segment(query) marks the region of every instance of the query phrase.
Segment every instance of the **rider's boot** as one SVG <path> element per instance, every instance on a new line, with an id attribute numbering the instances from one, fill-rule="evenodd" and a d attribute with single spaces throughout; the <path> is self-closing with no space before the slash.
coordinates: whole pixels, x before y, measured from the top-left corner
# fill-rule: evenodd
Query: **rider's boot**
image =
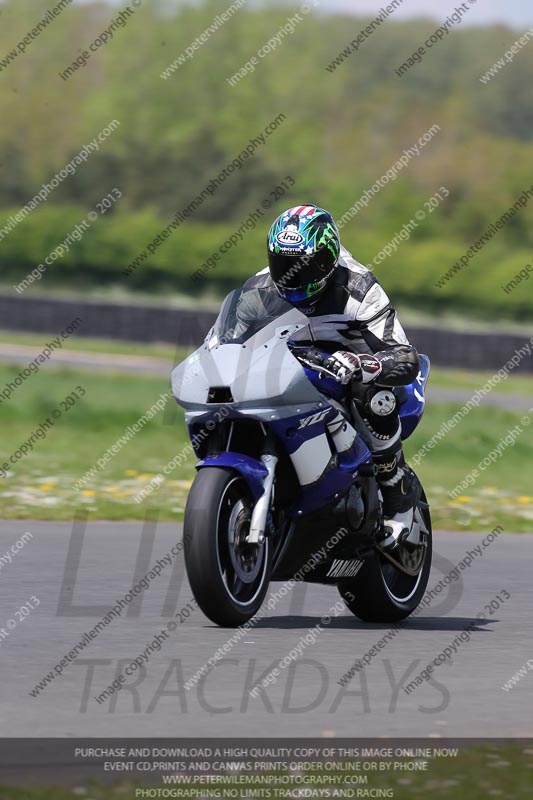
<path id="1" fill-rule="evenodd" d="M 392 390 L 375 387 L 363 388 L 363 394 L 356 398 L 366 428 L 374 463 L 377 469 L 376 477 L 382 493 L 385 537 L 380 544 L 384 548 L 394 549 L 404 540 L 411 530 L 414 516 L 414 510 L 418 501 L 418 482 L 406 463 L 402 450 L 401 437 L 402 432 L 397 399 Z"/>
<path id="2" fill-rule="evenodd" d="M 407 537 L 412 527 L 414 515 L 414 510 L 418 501 L 418 485 L 416 479 L 405 461 L 401 445 L 397 442 L 389 448 L 373 454 L 374 462 L 377 468 L 377 480 L 380 486 L 383 499 L 383 505 L 384 527 L 386 535 L 380 544 L 385 549 L 394 549 Z"/>

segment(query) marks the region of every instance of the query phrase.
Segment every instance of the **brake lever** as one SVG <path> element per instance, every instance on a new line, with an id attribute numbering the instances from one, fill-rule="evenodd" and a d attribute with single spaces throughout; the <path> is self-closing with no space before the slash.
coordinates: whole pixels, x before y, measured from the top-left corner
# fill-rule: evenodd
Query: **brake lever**
<path id="1" fill-rule="evenodd" d="M 322 378 L 328 376 L 332 378 L 337 382 L 341 382 L 336 374 L 323 366 L 313 363 L 302 357 L 298 358 L 298 360 L 309 368 L 319 373 L 319 377 Z"/>

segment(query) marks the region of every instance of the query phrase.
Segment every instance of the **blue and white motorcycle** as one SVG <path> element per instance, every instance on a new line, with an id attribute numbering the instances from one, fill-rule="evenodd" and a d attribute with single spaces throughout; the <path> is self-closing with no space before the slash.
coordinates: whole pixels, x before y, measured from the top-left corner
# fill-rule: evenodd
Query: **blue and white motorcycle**
<path id="1" fill-rule="evenodd" d="M 184 525 L 185 561 L 191 588 L 200 608 L 215 624 L 238 627 L 258 612 L 271 580 L 301 579 L 310 582 L 337 586 L 348 607 L 357 617 L 370 622 L 394 622 L 408 616 L 417 606 L 425 591 L 431 566 L 432 536 L 429 508 L 422 486 L 409 535 L 391 552 L 379 545 L 384 538 L 382 501 L 364 425 L 346 387 L 322 366 L 329 354 L 313 346 L 307 317 L 280 298 L 257 313 L 261 300 L 257 289 L 233 291 L 226 299 L 217 320 L 202 346 L 173 370 L 172 378 L 173 394 L 184 409 L 190 437 L 199 462 L 187 502 Z M 420 422 L 424 407 L 424 388 L 429 372 L 429 358 L 421 355 L 421 370 L 414 384 L 394 390 L 400 405 L 402 438 L 407 438 Z"/>

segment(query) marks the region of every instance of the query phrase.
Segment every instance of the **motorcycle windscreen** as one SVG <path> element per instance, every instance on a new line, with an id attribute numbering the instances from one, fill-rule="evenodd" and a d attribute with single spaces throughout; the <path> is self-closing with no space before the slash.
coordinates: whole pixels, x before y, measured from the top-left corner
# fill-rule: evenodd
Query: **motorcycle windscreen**
<path id="1" fill-rule="evenodd" d="M 273 285 L 270 284 L 264 288 L 260 287 L 249 288 L 243 287 L 232 292 L 225 298 L 216 321 L 205 340 L 212 346 L 218 346 L 224 344 L 242 344 L 248 341 L 264 328 L 288 314 L 307 322 L 305 317 L 278 294 Z"/>
<path id="2" fill-rule="evenodd" d="M 214 402 L 234 403 L 250 407 L 313 403 L 320 399 L 320 394 L 310 383 L 301 366 L 288 349 L 287 342 L 294 332 L 306 328 L 308 321 L 302 313 L 271 292 L 236 290 L 226 298 L 217 321 L 207 336 L 203 346 L 172 372 L 172 387 L 174 395 L 183 407 L 196 407 Z"/>

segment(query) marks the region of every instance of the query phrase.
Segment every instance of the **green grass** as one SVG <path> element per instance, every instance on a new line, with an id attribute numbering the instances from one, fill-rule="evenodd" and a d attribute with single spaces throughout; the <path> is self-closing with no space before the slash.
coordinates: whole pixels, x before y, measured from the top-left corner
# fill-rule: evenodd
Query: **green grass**
<path id="1" fill-rule="evenodd" d="M 415 468 L 423 483 L 431 505 L 434 526 L 483 530 L 501 524 L 506 531 L 529 532 L 533 529 L 533 495 L 530 478 L 530 462 L 533 437 L 529 422 L 533 417 L 527 414 L 519 414 L 495 408 L 475 408 L 426 454 Z M 451 419 L 459 407 L 455 404 L 429 404 L 419 428 L 405 444 L 405 451 L 408 461 L 447 422 Z M 452 500 L 449 495 L 475 468 L 480 476 Z M 501 445 L 500 456 L 492 463 L 484 468 L 480 464 L 496 448 Z M 513 442 L 509 447 L 501 443 L 512 429 L 516 432 L 508 440 Z"/>
<path id="2" fill-rule="evenodd" d="M 35 374 L 18 388 L 9 401 L 0 405 L 0 413 L 4 421 L 2 443 L 3 461 L 22 444 L 78 384 L 85 390 L 85 395 L 48 430 L 46 438 L 37 441 L 32 451 L 13 466 L 0 498 L 0 514 L 9 517 L 32 517 L 46 519 L 70 519 L 75 508 L 86 507 L 96 518 L 117 519 L 140 519 L 145 511 L 131 499 L 149 478 L 175 456 L 186 441 L 184 420 L 173 400 L 169 401 L 167 410 L 159 411 L 79 493 L 71 489 L 73 483 L 84 475 L 120 437 L 128 426 L 133 425 L 169 388 L 169 380 L 165 378 L 56 370 Z M 165 517 L 174 518 L 183 505 L 183 491 L 175 501 L 171 487 L 165 493 Z M 16 368 L 0 367 L 0 388 L 19 372 Z M 190 477 L 191 465 L 176 469 L 172 476 L 175 481 Z"/>
<path id="3" fill-rule="evenodd" d="M 428 759 L 428 769 L 424 771 L 361 771 L 356 773 L 346 772 L 310 770 L 309 775 L 329 777 L 333 775 L 368 775 L 368 784 L 358 787 L 362 789 L 392 789 L 395 800 L 406 800 L 434 798 L 438 800 L 486 800 L 491 797 L 500 797 L 506 800 L 528 800 L 531 796 L 531 779 L 533 767 L 533 748 L 524 744 L 502 744 L 496 743 L 470 747 L 461 746 L 458 756 Z M 104 786 L 95 782 L 83 783 L 73 789 L 54 787 L 0 787 L 0 800 L 72 800 L 72 796 L 85 796 L 97 800 L 115 800 L 135 797 L 136 782 L 122 781 L 112 786 Z M 303 787 L 304 784 L 283 784 L 287 792 Z M 246 796 L 246 784 L 237 784 L 237 790 L 240 797 Z M 446 746 L 435 739 L 430 739 L 425 746 L 435 747 Z M 204 789 L 211 788 L 209 784 L 196 784 L 199 793 Z M 329 781 L 319 785 L 323 789 L 331 789 L 333 785 Z M 414 759 L 398 758 L 393 763 L 405 763 Z M 399 744 L 385 741 L 383 746 L 399 746 Z M 150 788 L 158 785 L 154 775 Z M 305 784 L 316 791 L 318 784 Z M 357 791 L 357 785 L 353 784 L 350 788 Z M 193 788 L 193 783 L 183 790 Z M 330 740 L 333 747 L 336 741 Z M 336 787 L 342 789 L 342 783 Z"/>
<path id="4" fill-rule="evenodd" d="M 79 384 L 86 394 L 47 431 L 46 438 L 37 440 L 32 451 L 11 466 L 0 493 L 0 516 L 10 518 L 72 519 L 74 510 L 85 507 L 95 519 L 142 519 L 149 508 L 160 509 L 161 519 L 171 520 L 181 518 L 189 485 L 194 476 L 194 458 L 190 457 L 168 475 L 163 485 L 140 504 L 133 499 L 188 443 L 182 412 L 172 400 L 138 433 L 78 492 L 71 486 L 145 413 L 170 386 L 166 378 L 45 369 L 27 379 L 0 408 L 3 425 L 1 466 Z M 417 470 L 428 492 L 436 525 L 464 529 L 486 529 L 500 523 L 506 531 L 530 531 L 533 524 L 533 500 L 531 496 L 530 466 L 532 441 L 531 428 L 525 427 L 513 446 L 503 450 L 500 458 L 482 473 L 476 484 L 453 502 L 447 495 L 520 421 L 522 415 L 495 408 L 474 408 L 422 461 Z M 457 404 L 429 404 L 419 428 L 405 446 L 407 457 L 413 454 L 457 411 Z M 0 365 L 0 390 L 19 373 L 19 367 Z"/>
<path id="5" fill-rule="evenodd" d="M 474 392 L 480 389 L 494 376 L 497 371 L 491 372 L 482 372 L 439 368 L 432 366 L 429 379 L 430 386 L 436 388 L 461 389 Z M 520 394 L 533 395 L 533 375 L 518 375 L 511 372 L 508 378 L 500 380 L 490 392 L 496 394 Z"/>

